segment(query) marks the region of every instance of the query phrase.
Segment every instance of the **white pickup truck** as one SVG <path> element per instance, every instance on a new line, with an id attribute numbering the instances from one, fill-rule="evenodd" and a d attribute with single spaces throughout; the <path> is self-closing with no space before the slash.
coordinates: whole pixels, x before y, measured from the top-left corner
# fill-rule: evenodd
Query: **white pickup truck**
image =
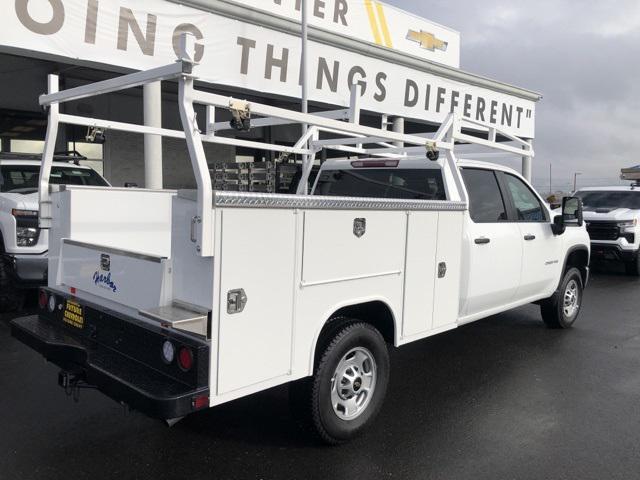
<path id="1" fill-rule="evenodd" d="M 564 199 L 563 215 L 555 217 L 532 187 L 514 171 L 500 166 L 456 159 L 455 142 L 469 142 L 517 155 L 534 156 L 530 145 L 495 128 L 451 115 L 436 134 L 427 138 L 323 118 L 255 103 L 251 104 L 196 90 L 189 60 L 165 67 L 58 93 L 55 76 L 50 78 L 50 93 L 40 98 L 49 111 L 49 126 L 40 187 L 40 226 L 50 229 L 49 286 L 40 293 L 40 314 L 12 321 L 12 334 L 62 368 L 59 383 L 71 392 L 89 383 L 116 400 L 149 415 L 172 422 L 189 414 L 279 385 L 291 382 L 291 398 L 299 419 L 324 441 L 333 444 L 350 440 L 371 423 L 382 406 L 390 376 L 388 347 L 404 345 L 510 309 L 537 301 L 548 327 L 571 328 L 579 315 L 589 272 L 589 239 L 582 222 L 580 200 Z M 192 191 L 160 191 L 72 186 L 51 190 L 46 179 L 59 122 L 185 138 L 199 188 Z M 305 156 L 298 195 L 213 192 L 202 142 L 217 142 Z M 58 114 L 59 103 L 170 78 L 178 80 L 182 132 Z M 245 129 L 252 116 L 271 117 L 310 127 L 296 145 L 288 147 L 219 136 L 197 125 L 193 103 L 212 108 L 227 108 Z M 310 193 L 305 185 L 316 154 L 323 148 L 367 156 L 324 162 Z M 462 127 L 490 131 L 487 139 L 466 134 Z M 496 142 L 498 132 L 514 143 Z"/>
<path id="2" fill-rule="evenodd" d="M 587 229 L 591 239 L 592 253 L 594 259 L 610 260 L 619 261 L 624 263 L 627 274 L 640 277 L 640 184 L 634 184 L 629 186 L 593 187 L 579 190 L 576 194 L 584 202 L 584 217 L 587 225 Z"/>
<path id="3" fill-rule="evenodd" d="M 46 285 L 48 238 L 48 232 L 38 229 L 38 182 L 42 156 L 16 153 L 0 153 L 0 312 L 15 310 L 20 307 L 26 290 Z M 65 153 L 56 155 L 51 177 L 51 184 L 71 184 L 93 186 L 108 186 L 107 182 L 96 172 L 88 167 L 73 163 L 84 157 L 74 154 Z"/>

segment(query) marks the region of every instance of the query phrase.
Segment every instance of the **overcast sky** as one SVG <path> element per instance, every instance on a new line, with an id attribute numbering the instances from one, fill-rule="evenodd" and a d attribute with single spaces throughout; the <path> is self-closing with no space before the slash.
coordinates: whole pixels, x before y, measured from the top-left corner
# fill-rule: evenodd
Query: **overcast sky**
<path id="1" fill-rule="evenodd" d="M 579 184 L 601 185 L 618 182 L 621 167 L 640 164 L 640 0 L 571 0 L 484 0 L 385 0 L 391 4 L 459 31 L 462 38 L 462 69 L 540 92 L 545 96 L 537 108 L 536 158 L 534 162 L 534 184 L 548 191 L 550 161 L 553 166 L 555 188 L 566 188 L 575 171 L 583 172 Z"/>

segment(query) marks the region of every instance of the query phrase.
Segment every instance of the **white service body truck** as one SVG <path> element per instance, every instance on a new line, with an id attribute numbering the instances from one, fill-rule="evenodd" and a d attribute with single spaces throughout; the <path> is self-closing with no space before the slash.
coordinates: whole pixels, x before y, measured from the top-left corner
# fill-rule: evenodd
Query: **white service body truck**
<path id="1" fill-rule="evenodd" d="M 532 187 L 511 169 L 479 162 L 458 162 L 454 153 L 456 141 L 474 143 L 521 156 L 534 154 L 529 144 L 503 133 L 516 145 L 497 142 L 494 128 L 451 116 L 432 138 L 397 133 L 214 95 L 194 89 L 192 64 L 187 58 L 173 65 L 58 93 L 55 77 L 50 77 L 50 94 L 40 98 L 49 111 L 49 126 L 42 172 L 40 223 L 50 230 L 49 286 L 40 293 L 40 314 L 12 321 L 12 334 L 61 367 L 60 384 L 71 391 L 89 383 L 121 403 L 168 421 L 291 381 L 291 397 L 299 418 L 327 443 L 341 443 L 360 433 L 381 408 L 390 376 L 388 346 L 398 347 L 528 303 L 540 302 L 544 320 L 550 327 L 570 328 L 579 314 L 588 277 L 589 239 L 582 222 L 580 200 L 565 199 L 564 215 L 555 217 Z M 161 191 L 70 186 L 50 189 L 47 180 L 50 145 L 54 144 L 59 122 L 185 138 L 199 187 L 192 191 Z M 248 146 L 305 156 L 298 195 L 213 192 L 202 141 Z M 59 114 L 59 103 L 165 79 L 177 79 L 183 131 L 173 131 Z M 199 131 L 193 103 L 205 104 L 211 120 L 213 107 L 231 110 L 236 124 L 246 128 L 254 115 L 307 124 L 307 132 L 294 147 L 263 144 Z M 325 161 L 310 192 L 305 185 L 316 155 L 323 147 L 372 157 Z M 489 131 L 485 139 L 463 133 L 462 126 Z"/>
<path id="2" fill-rule="evenodd" d="M 47 271 L 48 231 L 38 228 L 38 184 L 41 160 L 36 160 L 36 155 L 28 155 L 12 153 L 0 153 L 0 312 L 15 310 L 22 305 L 25 290 L 39 287 L 47 284 Z M 92 169 L 72 162 L 78 161 L 79 155 L 57 155 L 52 168 L 51 184 L 71 184 L 91 186 L 109 186 L 108 182 Z"/>
<path id="3" fill-rule="evenodd" d="M 594 259 L 619 261 L 624 263 L 627 274 L 640 277 L 640 184 L 636 183 L 629 186 L 593 187 L 580 189 L 575 195 L 584 202 L 584 217 L 591 240 L 592 254 Z"/>

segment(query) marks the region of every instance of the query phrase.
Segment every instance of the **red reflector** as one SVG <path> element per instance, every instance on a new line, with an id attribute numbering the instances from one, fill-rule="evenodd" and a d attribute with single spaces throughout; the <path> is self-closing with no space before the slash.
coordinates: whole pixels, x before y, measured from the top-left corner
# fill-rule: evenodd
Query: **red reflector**
<path id="1" fill-rule="evenodd" d="M 394 168 L 399 166 L 399 160 L 362 160 L 360 161 L 354 161 L 350 163 L 353 168 Z"/>
<path id="2" fill-rule="evenodd" d="M 41 290 L 39 294 L 38 303 L 40 308 L 43 309 L 47 306 L 48 301 L 48 297 L 47 293 L 43 290 Z"/>
<path id="3" fill-rule="evenodd" d="M 193 364 L 193 355 L 190 349 L 185 347 L 181 347 L 178 354 L 178 364 L 180 368 L 184 371 L 188 371 L 192 368 Z"/>
<path id="4" fill-rule="evenodd" d="M 76 295 L 77 289 L 74 287 L 70 287 L 70 292 L 72 295 Z"/>
<path id="5" fill-rule="evenodd" d="M 205 408 L 209 406 L 209 396 L 206 395 L 193 398 L 192 405 L 194 409 L 200 409 Z"/>

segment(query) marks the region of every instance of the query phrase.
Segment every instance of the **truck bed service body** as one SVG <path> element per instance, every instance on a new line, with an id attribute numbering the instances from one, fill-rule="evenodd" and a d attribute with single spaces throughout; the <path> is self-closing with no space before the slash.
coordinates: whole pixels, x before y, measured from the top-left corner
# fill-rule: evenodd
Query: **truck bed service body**
<path id="1" fill-rule="evenodd" d="M 13 321 L 13 334 L 62 368 L 60 383 L 71 390 L 90 383 L 108 395 L 154 417 L 173 421 L 194 412 L 291 381 L 291 397 L 298 418 L 327 443 L 341 443 L 361 432 L 381 408 L 389 378 L 388 346 L 400 346 L 521 305 L 540 301 L 544 320 L 552 327 L 569 328 L 579 315 L 583 288 L 588 280 L 589 239 L 581 219 L 581 202 L 565 198 L 564 215 L 553 218 L 550 209 L 524 179 L 510 168 L 456 159 L 455 142 L 468 142 L 521 156 L 534 156 L 530 144 L 503 132 L 512 143 L 496 143 L 496 128 L 451 115 L 432 138 L 403 134 L 227 98 L 193 89 L 193 66 L 184 48 L 180 63 L 58 93 L 55 77 L 50 77 L 50 94 L 40 98 L 49 111 L 49 126 L 40 187 L 40 223 L 50 230 L 49 286 L 40 293 L 41 314 Z M 72 186 L 50 189 L 47 180 L 58 123 L 82 124 L 186 139 L 199 189 L 192 191 L 160 191 Z M 298 195 L 285 195 L 213 191 L 202 141 L 248 146 L 305 156 Z M 169 78 L 177 79 L 183 131 L 172 131 L 58 114 L 59 103 Z M 309 125 L 309 130 L 292 148 L 200 133 L 192 104 L 231 110 L 237 125 L 248 126 L 252 114 Z M 309 192 L 307 183 L 315 154 L 324 148 L 373 155 L 324 162 Z M 467 135 L 462 127 L 489 131 L 488 139 Z"/>

